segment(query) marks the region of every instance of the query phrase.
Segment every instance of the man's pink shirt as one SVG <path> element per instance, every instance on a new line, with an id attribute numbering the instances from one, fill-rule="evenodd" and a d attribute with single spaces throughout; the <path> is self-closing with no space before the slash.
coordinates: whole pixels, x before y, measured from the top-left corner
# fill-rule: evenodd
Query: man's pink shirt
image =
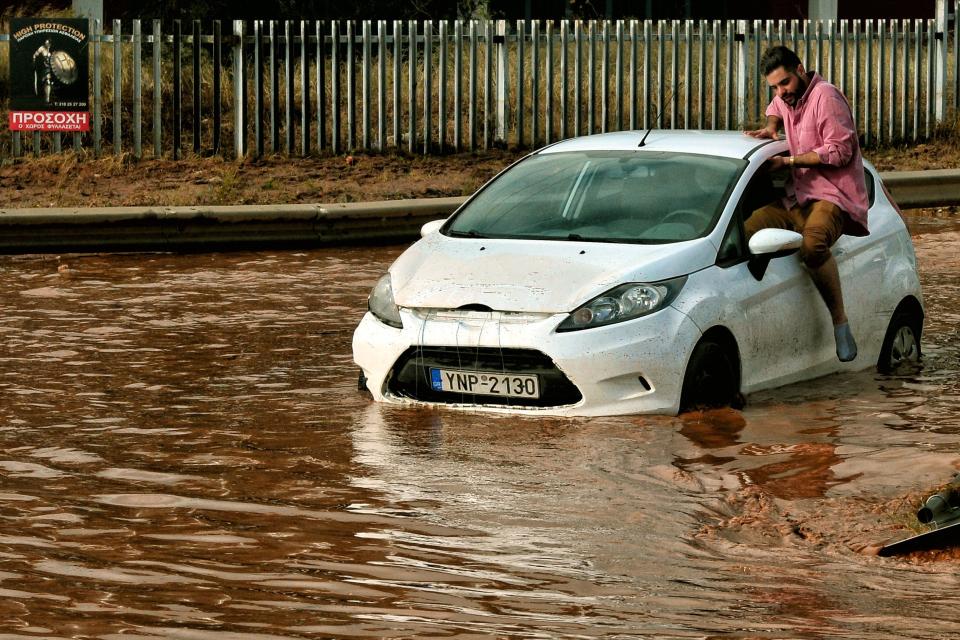
<path id="1" fill-rule="evenodd" d="M 813 71 L 807 88 L 795 107 L 790 107 L 777 95 L 766 109 L 766 115 L 779 117 L 783 123 L 791 155 L 795 156 L 815 150 L 819 156 L 821 165 L 813 168 L 794 167 L 792 190 L 789 186 L 784 205 L 788 208 L 814 200 L 825 200 L 835 204 L 848 214 L 851 223 L 844 231 L 852 235 L 868 235 L 867 216 L 868 202 L 862 158 L 856 128 L 849 105 L 841 92 Z"/>

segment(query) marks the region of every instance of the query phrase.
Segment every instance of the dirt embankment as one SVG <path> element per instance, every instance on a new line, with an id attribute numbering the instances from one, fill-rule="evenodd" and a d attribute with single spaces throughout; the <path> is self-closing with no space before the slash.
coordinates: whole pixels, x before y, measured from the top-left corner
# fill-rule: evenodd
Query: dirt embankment
<path id="1" fill-rule="evenodd" d="M 82 159 L 69 155 L 30 159 L 0 167 L 0 187 L 5 195 L 2 208 L 137 206 L 235 205 L 351 202 L 468 195 L 522 154 L 496 150 L 479 154 L 461 154 L 438 157 L 396 155 L 357 155 L 298 158 L 275 157 L 242 161 L 208 158 L 168 159 L 133 161 L 128 157 L 92 159 Z"/>
<path id="2" fill-rule="evenodd" d="M 175 206 L 328 203 L 468 195 L 516 159 L 525 155 L 526 151 L 494 150 L 432 157 L 398 154 L 361 154 L 303 158 L 274 157 L 244 161 L 194 157 L 175 161 L 167 159 L 135 161 L 129 156 L 83 159 L 72 154 L 26 159 L 0 167 L 0 186 L 5 196 L 1 208 L 136 206 Z M 869 151 L 865 154 L 880 171 L 949 168 L 960 166 L 960 144 L 952 138 L 945 137 L 926 144 Z"/>

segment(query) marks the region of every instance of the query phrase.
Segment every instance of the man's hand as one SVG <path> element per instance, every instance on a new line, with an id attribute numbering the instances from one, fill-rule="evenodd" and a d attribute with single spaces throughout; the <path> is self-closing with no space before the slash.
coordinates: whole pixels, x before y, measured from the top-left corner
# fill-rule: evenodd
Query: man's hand
<path id="1" fill-rule="evenodd" d="M 765 127 L 760 129 L 743 131 L 745 134 L 755 138 L 766 139 L 779 140 L 778 130 Z"/>
<path id="2" fill-rule="evenodd" d="M 780 170 L 786 167 L 790 166 L 787 158 L 781 155 L 777 155 L 772 157 L 767 160 L 766 166 L 768 171 L 772 172 Z"/>

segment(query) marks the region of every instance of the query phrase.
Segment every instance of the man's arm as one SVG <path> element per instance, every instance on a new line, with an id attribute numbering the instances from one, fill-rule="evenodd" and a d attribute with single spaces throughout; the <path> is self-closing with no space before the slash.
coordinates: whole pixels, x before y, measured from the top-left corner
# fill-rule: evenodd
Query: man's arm
<path id="1" fill-rule="evenodd" d="M 766 127 L 760 129 L 744 131 L 748 135 L 757 138 L 778 140 L 779 138 L 778 132 L 782 122 L 782 120 L 779 116 L 773 115 L 767 115 Z"/>
<path id="2" fill-rule="evenodd" d="M 793 156 L 774 156 L 768 160 L 768 166 L 769 170 L 774 171 L 786 167 L 813 167 L 821 164 L 821 159 L 819 155 L 816 151 L 812 151 Z"/>
<path id="3" fill-rule="evenodd" d="M 857 132 L 851 111 L 844 97 L 838 92 L 834 94 L 829 94 L 822 99 L 817 106 L 819 115 L 817 124 L 822 141 L 822 145 L 812 150 L 818 157 L 818 163 L 838 167 L 846 166 L 853 156 L 858 144 Z"/>

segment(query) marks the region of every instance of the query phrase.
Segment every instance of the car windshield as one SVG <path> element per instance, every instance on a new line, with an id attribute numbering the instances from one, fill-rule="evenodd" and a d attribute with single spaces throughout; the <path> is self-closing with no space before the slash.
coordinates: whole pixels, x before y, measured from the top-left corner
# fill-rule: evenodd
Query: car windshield
<path id="1" fill-rule="evenodd" d="M 702 237 L 714 227 L 733 185 L 747 164 L 742 160 L 695 154 L 639 151 L 578 152 L 539 153 L 517 164 L 488 185 L 459 211 L 445 231 L 450 236 L 614 242 L 671 243 Z"/>

